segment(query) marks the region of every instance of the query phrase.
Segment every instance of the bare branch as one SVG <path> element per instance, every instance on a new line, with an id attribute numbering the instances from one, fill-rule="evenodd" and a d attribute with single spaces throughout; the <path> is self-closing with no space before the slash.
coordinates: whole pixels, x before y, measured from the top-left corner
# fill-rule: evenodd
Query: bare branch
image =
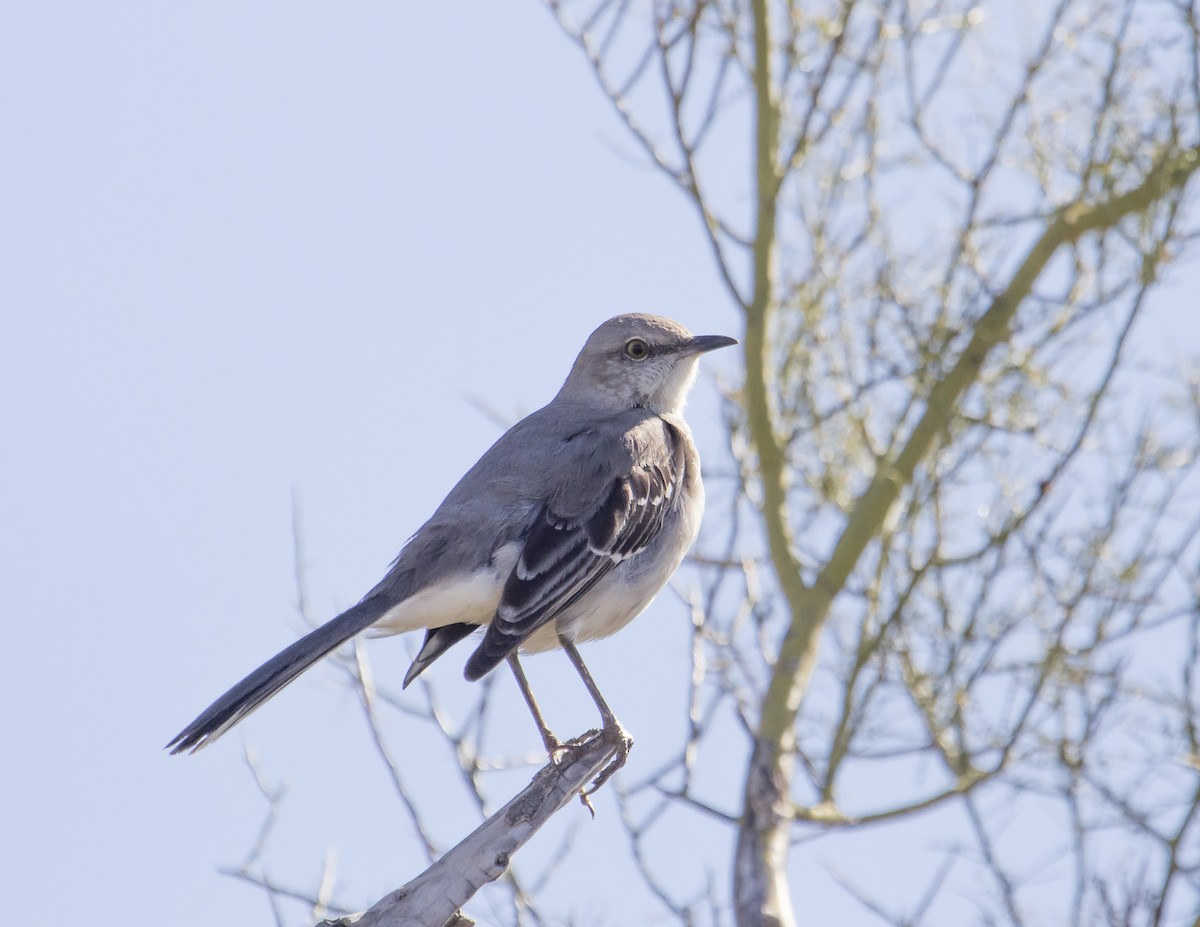
<path id="1" fill-rule="evenodd" d="M 422 874 L 383 898 L 365 912 L 324 922 L 324 927 L 409 927 L 414 924 L 443 926 L 454 923 L 460 911 L 483 885 L 501 877 L 506 872 L 516 851 L 589 783 L 618 752 L 617 741 L 596 736 L 571 751 L 560 765 L 550 764 L 543 768 L 526 788 Z"/>

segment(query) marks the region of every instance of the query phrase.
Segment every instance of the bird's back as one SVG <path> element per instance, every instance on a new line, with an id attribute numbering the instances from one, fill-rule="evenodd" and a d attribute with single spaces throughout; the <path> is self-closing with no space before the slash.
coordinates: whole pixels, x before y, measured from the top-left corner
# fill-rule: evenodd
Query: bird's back
<path id="1" fill-rule="evenodd" d="M 627 472 L 641 463 L 661 441 L 664 418 L 644 409 L 631 409 L 598 418 L 584 405 L 556 401 L 526 417 L 506 431 L 450 491 L 438 508 L 406 544 L 381 582 L 367 594 L 367 598 L 382 594 L 400 600 L 452 573 L 486 568 L 498 552 L 519 541 L 545 504 L 568 519 L 596 507 L 610 486 L 614 473 Z M 682 420 L 672 415 L 673 428 L 681 430 L 690 448 L 690 434 Z"/>

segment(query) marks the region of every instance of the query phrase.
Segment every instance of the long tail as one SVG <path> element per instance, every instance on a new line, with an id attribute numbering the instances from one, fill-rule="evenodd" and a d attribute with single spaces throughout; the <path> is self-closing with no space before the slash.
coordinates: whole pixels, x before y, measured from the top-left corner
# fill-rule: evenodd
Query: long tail
<path id="1" fill-rule="evenodd" d="M 298 640 L 254 671 L 216 700 L 165 746 L 173 755 L 186 751 L 194 752 L 213 741 L 268 700 L 313 664 L 376 621 L 395 601 L 387 596 L 375 596 L 361 602 Z"/>

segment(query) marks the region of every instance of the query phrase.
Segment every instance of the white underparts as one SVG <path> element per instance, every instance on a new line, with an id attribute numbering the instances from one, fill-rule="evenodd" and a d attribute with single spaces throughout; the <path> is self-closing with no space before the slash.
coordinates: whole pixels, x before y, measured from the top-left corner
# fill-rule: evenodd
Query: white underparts
<path id="1" fill-rule="evenodd" d="M 511 543 L 497 550 L 490 565 L 476 572 L 453 574 L 427 586 L 384 613 L 369 629 L 370 636 L 392 635 L 419 629 L 434 628 L 460 622 L 483 624 L 490 622 L 498 606 L 505 581 L 512 570 L 520 551 L 519 544 Z"/>

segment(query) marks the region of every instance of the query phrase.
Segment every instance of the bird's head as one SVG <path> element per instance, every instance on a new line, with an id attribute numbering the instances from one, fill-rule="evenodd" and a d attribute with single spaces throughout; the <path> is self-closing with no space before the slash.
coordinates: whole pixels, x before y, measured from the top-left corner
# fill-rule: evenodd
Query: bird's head
<path id="1" fill-rule="evenodd" d="M 657 413 L 681 413 L 688 392 L 696 376 L 699 356 L 708 351 L 736 344 L 736 339 L 724 336 L 695 336 L 681 325 L 668 319 L 646 314 L 626 314 L 609 319 L 597 328 L 587 340 L 559 394 L 560 399 L 583 403 L 614 411 L 641 407 Z"/>

